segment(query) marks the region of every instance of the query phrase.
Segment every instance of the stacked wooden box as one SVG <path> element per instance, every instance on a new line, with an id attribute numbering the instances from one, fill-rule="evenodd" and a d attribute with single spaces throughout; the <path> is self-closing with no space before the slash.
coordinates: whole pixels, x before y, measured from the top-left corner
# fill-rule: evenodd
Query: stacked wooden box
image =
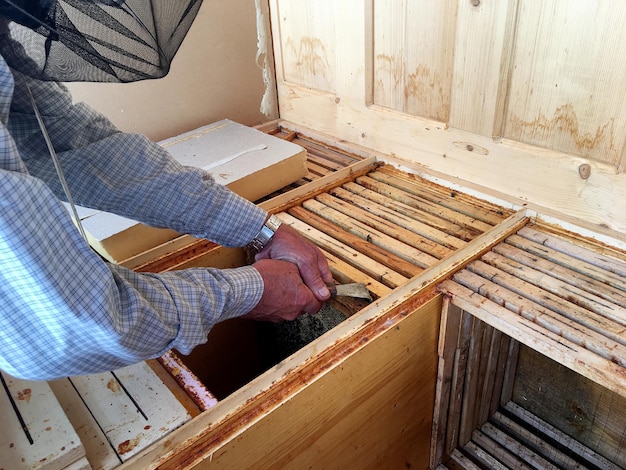
<path id="1" fill-rule="evenodd" d="M 438 388 L 430 462 L 475 469 L 477 465 L 493 468 L 625 468 L 626 460 L 623 444 L 626 431 L 626 288 L 623 281 L 626 270 L 626 262 L 553 235 L 540 227 L 526 226 L 439 285 L 445 296 L 440 335 Z"/>

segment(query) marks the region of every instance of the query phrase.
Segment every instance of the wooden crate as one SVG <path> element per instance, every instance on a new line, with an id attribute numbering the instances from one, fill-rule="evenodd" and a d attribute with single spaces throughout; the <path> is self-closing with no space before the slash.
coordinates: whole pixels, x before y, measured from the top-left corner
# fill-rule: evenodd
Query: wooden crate
<path id="1" fill-rule="evenodd" d="M 314 462 L 327 468 L 357 464 L 361 468 L 426 464 L 428 456 L 436 371 L 436 342 L 441 296 L 434 291 L 435 284 L 467 261 L 465 254 L 483 251 L 524 224 L 527 215 L 447 188 L 376 162 L 372 155 L 348 152 L 354 162 L 261 203 L 320 246 L 329 260 L 334 277 L 341 282 L 365 282 L 376 299 L 370 306 L 347 301 L 342 306 L 347 319 L 330 331 L 277 364 L 258 364 L 258 334 L 255 323 L 235 320 L 218 326 L 211 333 L 207 343 L 181 359 L 218 398 L 219 402 L 153 448 L 138 456 L 128 466 L 255 468 L 301 468 Z M 203 250 L 185 250 L 144 265 L 140 269 L 177 268 L 200 265 L 219 259 L 228 265 L 246 258 L 240 253 L 220 258 L 220 246 Z M 295 134 L 324 149 L 325 159 L 345 158 L 346 150 Z M 231 357 L 233 343 L 245 352 L 239 357 Z M 224 359 L 207 365 L 206 357 L 219 357 Z"/>
<path id="2" fill-rule="evenodd" d="M 442 463 L 454 468 L 585 468 L 617 469 L 626 466 L 626 288 L 623 281 L 626 265 L 623 257 L 608 256 L 565 237 L 556 236 L 538 226 L 525 226 L 442 283 L 439 288 L 445 295 L 440 334 L 438 381 L 431 451 L 431 467 Z"/>

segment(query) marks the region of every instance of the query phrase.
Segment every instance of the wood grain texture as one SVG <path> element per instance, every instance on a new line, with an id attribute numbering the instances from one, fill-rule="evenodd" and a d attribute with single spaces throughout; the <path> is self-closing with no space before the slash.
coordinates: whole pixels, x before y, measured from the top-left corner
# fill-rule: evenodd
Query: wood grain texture
<path id="1" fill-rule="evenodd" d="M 400 267 L 400 263 L 408 269 L 415 268 L 404 261 L 395 259 L 387 252 L 371 250 L 367 255 L 351 246 L 300 220 L 290 214 L 280 213 L 281 220 L 292 227 L 327 251 L 342 259 L 347 263 L 361 270 L 378 281 L 390 287 L 396 287 L 405 283 L 410 277 L 398 272 Z M 368 242 L 359 241 L 357 237 L 355 241 L 359 244 L 363 245 Z M 310 215 L 308 221 L 312 221 Z"/>
<path id="2" fill-rule="evenodd" d="M 552 296 L 544 302 L 536 302 L 544 292 L 539 288 L 516 282 L 516 278 L 501 272 L 489 269 L 485 264 L 479 261 L 474 261 L 469 270 L 463 270 L 455 275 L 454 280 L 499 305 L 506 306 L 507 310 L 534 322 L 539 326 L 561 336 L 606 358 L 623 366 L 626 365 L 625 347 L 619 342 L 624 340 L 624 327 L 581 309 L 565 310 L 568 306 L 560 302 Z M 492 275 L 502 278 L 497 280 L 500 284 L 493 283 L 487 279 Z M 528 289 L 530 298 L 525 298 L 523 289 Z M 474 275 L 474 270 L 480 271 L 484 276 Z"/>
<path id="3" fill-rule="evenodd" d="M 437 263 L 438 259 L 408 244 L 400 237 L 393 237 L 388 235 L 382 231 L 367 225 L 352 217 L 338 211 L 332 207 L 323 204 L 316 200 L 311 200 L 303 202 L 303 207 L 329 221 L 335 226 L 339 227 L 367 242 L 377 246 L 410 263 L 414 264 L 420 268 L 426 268 Z"/>
<path id="4" fill-rule="evenodd" d="M 350 201 L 355 208 L 363 210 L 368 214 L 368 218 L 373 216 L 381 218 L 390 222 L 402 228 L 412 232 L 426 239 L 437 243 L 443 247 L 451 250 L 461 248 L 467 243 L 452 235 L 444 232 L 425 223 L 418 219 L 407 216 L 396 210 L 392 209 L 395 204 L 390 200 L 386 203 L 391 207 L 387 207 L 382 203 L 375 202 L 376 196 L 375 192 L 373 198 L 371 193 L 369 193 L 371 198 L 363 197 L 368 190 L 353 183 L 349 183 L 340 188 L 333 189 L 328 193 L 344 201 Z M 380 195 L 379 201 L 384 201 L 384 196 Z M 345 188 L 351 188 L 356 192 L 351 192 Z M 405 209 L 411 209 L 407 205 Z"/>
<path id="5" fill-rule="evenodd" d="M 242 469 L 249 468 L 301 469 L 313 462 L 323 468 L 398 468 L 409 465 L 422 469 L 427 458 L 435 379 L 436 323 L 439 317 L 434 310 L 407 317 L 394 329 L 374 340 L 365 348 L 319 379 L 249 429 L 237 439 L 213 454 L 211 460 L 194 468 Z M 420 387 L 414 387 L 414 376 L 425 378 Z"/>
<path id="6" fill-rule="evenodd" d="M 591 2 L 572 8 L 566 0 L 524 3 L 513 0 L 494 2 L 401 2 L 341 2 L 341 7 L 313 8 L 310 2 L 271 1 L 272 23 L 281 27 L 280 34 L 273 36 L 278 65 L 287 72 L 278 76 L 277 84 L 282 119 L 381 152 L 389 158 L 445 174 L 450 180 L 475 184 L 520 200 L 626 233 L 626 189 L 624 172 L 625 114 L 623 110 L 626 93 L 622 78 L 626 67 L 621 51 L 626 40 L 622 25 L 626 16 L 626 6 L 617 1 Z M 328 72 L 322 68 L 312 77 L 297 80 L 288 75 L 325 55 L 333 57 L 332 87 L 327 82 Z M 293 37 L 324 46 L 306 50 L 299 63 L 294 63 Z M 288 10 L 293 17 L 298 7 L 302 18 L 288 25 L 281 12 Z M 589 175 L 581 178 L 580 165 L 589 165 Z"/>
<path id="7" fill-rule="evenodd" d="M 441 298 L 433 293 L 426 297 L 412 295 L 407 289 L 399 289 L 378 304 L 389 314 L 378 318 L 374 304 L 360 315 L 349 318 L 326 337 L 322 337 L 243 389 L 230 396 L 133 461 L 132 465 L 146 468 L 158 465 L 162 468 L 301 468 L 311 462 L 319 463 L 324 468 L 340 467 L 377 468 L 410 466 L 423 469 L 428 459 L 429 441 L 436 374 L 437 335 Z M 359 331 L 360 341 L 352 342 L 345 333 Z M 389 300 L 395 296 L 408 300 L 405 306 Z M 420 387 L 414 387 L 415 376 L 424 377 Z"/>
<path id="8" fill-rule="evenodd" d="M 626 397 L 618 395 L 527 348 L 521 348 L 518 366 L 518 378 L 513 390 L 512 403 L 524 408 L 526 413 L 539 417 L 552 428 L 560 430 L 562 434 L 570 436 L 572 441 L 566 447 L 573 449 L 588 447 L 613 463 L 613 468 L 623 468 L 626 464 L 626 450 L 624 442 L 626 413 Z M 600 465 L 600 468 L 611 468 L 612 466 Z M 567 387 L 562 386 L 567 382 Z"/>
<path id="9" fill-rule="evenodd" d="M 411 205 L 411 200 L 406 200 L 406 203 L 401 201 L 400 193 L 390 191 L 372 184 L 370 189 L 363 185 L 350 182 L 342 186 L 347 190 L 366 200 L 383 207 L 387 211 L 411 220 L 413 224 L 420 224 L 421 230 L 425 230 L 428 233 L 432 233 L 431 237 L 442 238 L 456 246 L 463 246 L 464 244 L 455 244 L 453 240 L 448 241 L 448 237 L 454 236 L 464 241 L 468 241 L 473 238 L 474 233 L 455 223 L 444 219 L 427 211 L 415 206 L 417 204 Z M 366 207 L 370 208 L 369 203 L 365 202 Z"/>
<path id="10" fill-rule="evenodd" d="M 0 375 L 0 408 L 2 416 L 2 426 L 0 430 L 0 466 L 7 469 L 27 469 L 60 470 L 82 459 L 86 453 L 85 447 L 47 382 L 43 381 L 32 381 L 15 378 L 3 372 Z"/>
<path id="11" fill-rule="evenodd" d="M 458 2 L 456 34 L 468 40 L 455 41 L 454 67 L 449 122 L 450 126 L 483 135 L 502 136 L 502 128 L 507 96 L 507 86 L 514 36 L 512 31 L 515 26 L 517 9 L 517 0 L 494 2 L 481 2 L 477 4 L 470 2 Z M 490 34 L 475 34 L 479 31 L 490 31 Z"/>
<path id="12" fill-rule="evenodd" d="M 434 403 L 433 424 L 431 436 L 430 461 L 431 466 L 436 463 L 442 462 L 443 456 L 451 395 L 454 366 L 457 347 L 457 341 L 452 338 L 458 338 L 462 313 L 459 308 L 451 304 L 449 298 L 443 298 L 438 349 L 438 365 L 436 391 Z"/>
<path id="13" fill-rule="evenodd" d="M 374 84 L 374 103 L 392 109 L 445 122 L 449 116 L 453 58 L 453 46 L 456 15 L 456 1 L 426 2 L 385 0 L 374 2 L 373 80 Z"/>
<path id="14" fill-rule="evenodd" d="M 443 258 L 452 252 L 450 249 L 426 238 L 418 235 L 414 232 L 377 215 L 356 206 L 352 202 L 346 192 L 340 193 L 349 200 L 344 200 L 333 197 L 328 194 L 319 195 L 316 199 L 327 206 L 342 212 L 354 219 L 375 229 L 408 245 L 439 259 Z"/>
<path id="15" fill-rule="evenodd" d="M 454 303 L 464 309 L 508 335 L 554 359 L 564 365 L 617 393 L 626 393 L 626 374 L 624 368 L 546 329 L 537 330 L 534 322 L 517 315 L 482 296 L 472 296 L 472 291 L 452 281 L 443 281 L 442 286 L 443 292 L 454 297 Z"/>
<path id="16" fill-rule="evenodd" d="M 626 119 L 622 107 L 626 94 L 623 82 L 626 66 L 620 51 L 626 44 L 626 34 L 620 26 L 626 19 L 626 6 L 620 2 L 583 3 L 573 8 L 567 0 L 551 1 L 521 2 L 517 22 L 515 46 L 510 82 L 509 99 L 504 136 L 514 140 L 593 159 L 617 167 L 622 159 Z M 598 22 L 604 25 L 598 29 Z"/>

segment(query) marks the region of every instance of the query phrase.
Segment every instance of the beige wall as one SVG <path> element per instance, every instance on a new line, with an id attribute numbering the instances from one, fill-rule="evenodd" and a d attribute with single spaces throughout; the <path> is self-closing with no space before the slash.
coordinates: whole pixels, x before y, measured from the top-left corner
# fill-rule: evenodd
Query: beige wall
<path id="1" fill-rule="evenodd" d="M 158 141 L 224 118 L 228 118 L 247 125 L 255 125 L 277 116 L 277 111 L 268 117 L 261 113 L 260 107 L 264 92 L 263 71 L 257 64 L 257 19 L 255 2 L 248 0 L 205 0 L 191 29 L 172 65 L 170 73 L 163 79 L 127 84 L 95 84 L 73 83 L 68 85 L 74 96 L 75 101 L 85 101 L 102 112 L 124 131 L 142 133 Z"/>

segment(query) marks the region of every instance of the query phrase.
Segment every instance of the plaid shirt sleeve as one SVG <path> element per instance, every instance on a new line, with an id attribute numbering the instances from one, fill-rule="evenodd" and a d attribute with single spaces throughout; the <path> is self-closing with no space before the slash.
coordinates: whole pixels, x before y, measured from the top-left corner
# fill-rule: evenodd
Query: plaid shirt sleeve
<path id="1" fill-rule="evenodd" d="M 61 164 L 75 202 L 81 205 L 107 211 L 131 218 L 153 226 L 170 228 L 179 232 L 209 239 L 226 246 L 244 246 L 257 234 L 265 221 L 266 213 L 255 205 L 217 184 L 207 171 L 180 165 L 163 148 L 141 135 L 120 132 L 103 116 L 83 104 L 73 104 L 70 96 L 63 84 L 37 81 L 14 72 L 16 78 L 8 128 L 15 140 L 22 159 L 31 174 L 43 180 L 60 199 L 64 196 L 45 143 L 35 117 L 26 84 L 32 91 Z"/>
<path id="2" fill-rule="evenodd" d="M 205 342 L 209 331 L 218 321 L 241 315 L 255 306 L 263 292 L 263 279 L 253 267 L 224 270 L 199 268 L 160 274 L 141 274 L 103 262 L 80 236 L 64 207 L 57 198 L 60 190 L 45 154 L 40 155 L 40 138 L 24 101 L 23 89 L 14 84 L 11 72 L 0 57 L 0 302 L 0 369 L 16 376 L 31 379 L 45 379 L 110 370 L 161 354 L 173 347 L 187 354 L 195 345 Z M 263 223 L 265 213 L 215 184 L 207 174 L 175 165 L 160 148 L 137 136 L 126 136 L 114 130 L 108 122 L 84 107 L 70 105 L 62 88 L 54 84 L 36 84 L 33 91 L 43 111 L 73 194 L 79 203 L 127 215 L 157 226 L 168 226 L 182 232 L 208 237 L 226 245 L 238 246 L 248 242 Z"/>

